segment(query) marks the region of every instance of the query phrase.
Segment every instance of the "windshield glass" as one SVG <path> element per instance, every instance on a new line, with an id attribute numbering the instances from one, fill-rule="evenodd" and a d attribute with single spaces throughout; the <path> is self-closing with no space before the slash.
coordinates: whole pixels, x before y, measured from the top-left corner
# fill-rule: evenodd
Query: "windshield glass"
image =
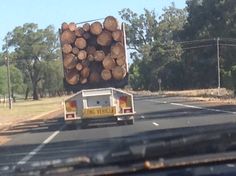
<path id="1" fill-rule="evenodd" d="M 134 1 L 77 1 L 73 0 L 66 2 L 39 0 L 34 1 L 23 0 L 2 2 L 1 14 L 3 23 L 0 34 L 0 175 L 28 175 L 30 171 L 44 175 L 56 174 L 59 170 L 65 175 L 75 173 L 92 175 L 136 172 L 143 169 L 152 170 L 164 168 L 200 166 L 202 164 L 229 162 L 226 169 L 234 168 L 235 153 L 236 91 L 236 0 L 192 0 Z"/>

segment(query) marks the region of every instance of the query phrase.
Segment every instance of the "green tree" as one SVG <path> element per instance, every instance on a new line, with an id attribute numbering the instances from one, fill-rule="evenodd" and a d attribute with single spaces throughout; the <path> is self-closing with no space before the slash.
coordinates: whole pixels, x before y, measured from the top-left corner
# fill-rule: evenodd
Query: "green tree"
<path id="1" fill-rule="evenodd" d="M 25 87 L 25 86 L 23 82 L 23 76 L 20 70 L 15 67 L 16 66 L 11 65 L 9 68 L 10 72 L 11 90 L 12 97 L 14 97 L 14 93 L 22 93 Z M 0 94 L 4 94 L 3 95 L 7 93 L 7 70 L 6 66 L 0 66 Z"/>
<path id="2" fill-rule="evenodd" d="M 62 65 L 63 65 L 61 60 L 51 60 L 53 61 L 49 61 L 45 62 L 43 67 L 44 69 L 43 77 L 41 87 L 43 92 L 48 92 L 49 96 L 53 96 L 60 95 L 58 96 L 62 95 L 60 94 L 63 90 L 63 70 Z"/>
<path id="3" fill-rule="evenodd" d="M 232 66 L 231 71 L 231 75 L 232 77 L 231 76 L 232 80 L 233 87 L 234 93 L 235 96 L 236 94 L 236 65 L 235 65 L 233 66 Z"/>
<path id="4" fill-rule="evenodd" d="M 236 35 L 236 30 L 235 26 L 236 20 L 236 4 L 234 0 L 187 0 L 187 6 L 188 16 L 186 26 L 185 24 L 184 29 L 180 34 L 180 40 L 187 40 L 189 41 L 196 40 L 198 41 L 185 43 L 181 46 L 184 48 L 196 48 L 194 49 L 186 50 L 182 56 L 184 61 L 183 62 L 185 69 L 185 75 L 188 75 L 187 81 L 187 85 L 192 88 L 200 88 L 217 87 L 217 68 L 216 45 L 216 38 L 220 36 L 220 42 L 221 72 L 224 73 L 229 72 L 232 66 L 236 64 L 236 53 L 234 52 L 235 48 L 228 46 L 231 45 L 236 45 L 231 38 Z"/>
<path id="5" fill-rule="evenodd" d="M 174 39 L 176 38 L 177 31 L 182 30 L 183 26 L 186 22 L 186 11 L 181 9 L 177 9 L 173 2 L 170 7 L 164 9 L 164 13 L 160 16 L 158 20 L 155 11 L 144 10 L 144 14 L 139 15 L 133 12 L 129 9 L 125 9 L 119 12 L 121 16 L 127 23 L 127 43 L 129 46 L 129 48 L 135 51 L 130 53 L 133 59 L 133 63 L 130 69 L 130 77 L 131 85 L 136 88 L 154 90 L 158 88 L 157 80 L 161 77 L 163 79 L 167 79 L 160 75 L 161 71 L 163 73 L 169 63 L 176 60 L 180 59 L 182 51 L 180 45 L 174 43 Z M 173 76 L 179 76 L 174 74 Z M 166 81 L 167 85 L 169 83 Z"/>
<path id="6" fill-rule="evenodd" d="M 4 66 L 0 66 L 0 93 L 1 95 L 5 95 L 7 92 L 7 81 L 6 68 Z"/>
<path id="7" fill-rule="evenodd" d="M 13 98 L 15 93 L 22 94 L 25 89 L 26 86 L 25 85 L 23 79 L 23 75 L 21 71 L 17 68 L 15 66 L 11 65 L 9 69 L 10 69 L 10 73 L 11 87 L 11 95 Z"/>
<path id="8" fill-rule="evenodd" d="M 17 63 L 17 67 L 23 72 L 24 76 L 24 80 L 27 85 L 26 94 L 26 99 L 29 91 L 32 87 L 33 99 L 35 100 L 39 99 L 38 92 L 38 84 L 43 76 L 43 69 L 41 63 L 47 60 L 51 60 L 56 59 L 59 57 L 56 51 L 58 48 L 58 44 L 57 37 L 52 26 L 49 26 L 45 29 L 38 29 L 38 25 L 33 23 L 27 23 L 22 26 L 16 27 L 13 31 L 8 33 L 5 39 L 7 41 L 8 47 L 12 47 L 14 49 L 15 59 Z"/>

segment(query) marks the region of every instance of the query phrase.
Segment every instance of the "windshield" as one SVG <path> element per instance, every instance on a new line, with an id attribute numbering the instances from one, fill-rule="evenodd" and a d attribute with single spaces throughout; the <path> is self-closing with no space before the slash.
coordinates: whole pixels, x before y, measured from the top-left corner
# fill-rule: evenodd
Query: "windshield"
<path id="1" fill-rule="evenodd" d="M 177 167 L 187 168 L 211 164 L 219 165 L 215 170 L 227 166 L 221 170 L 235 169 L 231 172 L 236 174 L 235 161 L 236 86 L 236 2 L 232 0 L 196 0 L 134 1 L 78 1 L 72 0 L 67 2 L 22 0 L 18 2 L 2 2 L 1 14 L 3 23 L 0 34 L 0 175 L 46 175 L 55 174 L 70 175 L 77 174 L 92 175 L 133 173 L 145 170 L 165 169 L 170 170 Z M 204 171 L 201 167 L 201 172 L 185 170 L 184 173 L 200 175 Z M 220 165 L 223 162 L 230 165 Z"/>

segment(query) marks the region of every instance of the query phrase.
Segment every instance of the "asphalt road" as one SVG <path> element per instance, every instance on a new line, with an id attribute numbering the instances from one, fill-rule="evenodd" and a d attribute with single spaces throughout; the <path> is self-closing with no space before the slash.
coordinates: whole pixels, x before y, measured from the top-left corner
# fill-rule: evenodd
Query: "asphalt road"
<path id="1" fill-rule="evenodd" d="M 202 126 L 226 123 L 236 123 L 236 105 L 220 105 L 192 100 L 181 97 L 135 96 L 135 106 L 136 112 L 134 125 L 130 125 L 118 126 L 113 124 L 97 126 L 92 126 L 86 129 L 69 129 L 63 122 L 62 115 L 53 119 L 47 120 L 46 121 L 34 120 L 23 124 L 19 124 L 9 130 L 0 132 L 0 135 L 9 138 L 8 142 L 0 147 L 0 171 L 7 168 L 8 165 L 21 165 L 29 163 L 33 161 L 60 160 L 77 156 L 90 156 L 108 149 L 112 145 L 118 145 L 122 138 L 132 136 L 139 135 L 165 129 Z"/>

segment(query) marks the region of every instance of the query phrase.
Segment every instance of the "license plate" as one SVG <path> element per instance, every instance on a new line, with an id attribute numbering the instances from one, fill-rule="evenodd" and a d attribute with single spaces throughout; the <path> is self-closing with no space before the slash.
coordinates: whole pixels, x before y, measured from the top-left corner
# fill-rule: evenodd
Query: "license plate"
<path id="1" fill-rule="evenodd" d="M 105 116 L 111 116 L 115 114 L 116 112 L 116 111 L 115 107 L 103 107 L 101 108 L 94 108 L 84 109 L 83 112 L 83 116 L 86 117 L 90 117 Z"/>

